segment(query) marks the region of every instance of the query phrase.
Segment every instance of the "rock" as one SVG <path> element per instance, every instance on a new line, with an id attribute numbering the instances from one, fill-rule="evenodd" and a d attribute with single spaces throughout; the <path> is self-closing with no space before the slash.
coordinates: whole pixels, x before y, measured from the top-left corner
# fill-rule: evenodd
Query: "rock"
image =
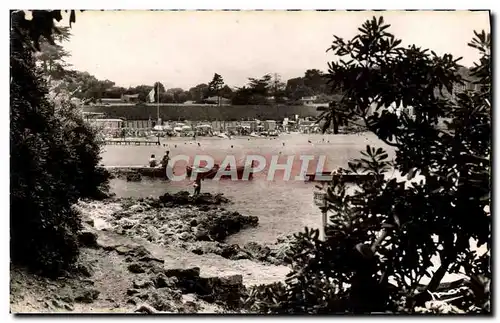
<path id="1" fill-rule="evenodd" d="M 68 310 L 69 311 L 73 311 L 74 309 L 73 305 L 69 304 L 64 304 L 64 309 Z"/>
<path id="2" fill-rule="evenodd" d="M 236 212 L 223 211 L 219 213 L 212 212 L 207 216 L 198 218 L 199 222 L 196 232 L 202 228 L 207 231 L 207 235 L 214 240 L 222 242 L 227 237 L 232 234 L 239 232 L 242 229 L 248 226 L 258 226 L 258 218 L 254 216 L 244 216 Z M 201 233 L 200 238 L 204 236 Z"/>
<path id="3" fill-rule="evenodd" d="M 241 298 L 245 295 L 246 289 L 243 284 L 243 280 L 242 275 L 231 275 L 233 276 L 219 277 L 214 277 L 209 279 L 206 288 L 210 289 L 211 293 L 205 296 L 212 296 L 214 301 L 219 301 L 227 305 L 229 309 L 235 310 L 241 308 Z M 209 297 L 204 299 L 210 299 Z"/>
<path id="4" fill-rule="evenodd" d="M 179 239 L 183 241 L 185 241 L 189 240 L 193 238 L 193 235 L 188 233 L 189 232 L 183 232 L 179 235 Z"/>
<path id="5" fill-rule="evenodd" d="M 163 270 L 163 266 L 161 266 L 156 263 L 149 263 L 149 268 L 148 272 L 151 274 L 158 274 L 163 273 L 164 269 Z"/>
<path id="6" fill-rule="evenodd" d="M 83 284 L 85 284 L 93 286 L 95 285 L 94 281 L 90 279 L 82 279 L 79 281 Z"/>
<path id="7" fill-rule="evenodd" d="M 94 289 L 85 289 L 87 290 L 80 291 L 75 298 L 76 303 L 77 302 L 84 303 L 91 303 L 98 298 L 98 297 L 100 293 L 98 290 Z"/>
<path id="8" fill-rule="evenodd" d="M 64 304 L 61 302 L 55 299 L 52 300 L 52 305 L 57 308 L 64 308 Z"/>
<path id="9" fill-rule="evenodd" d="M 113 217 L 117 220 L 119 220 L 123 218 L 128 218 L 132 216 L 132 212 L 128 210 L 122 210 L 124 211 L 119 211 L 112 214 Z"/>
<path id="10" fill-rule="evenodd" d="M 169 311 L 169 312 L 174 310 L 176 308 L 175 307 L 172 301 L 168 300 L 168 299 L 164 293 L 154 292 L 153 292 L 150 297 L 149 302 L 157 311 L 163 311 L 161 312 Z"/>
<path id="11" fill-rule="evenodd" d="M 134 204 L 136 205 L 133 205 L 128 209 L 133 212 L 140 213 L 144 211 L 144 207 L 143 206 L 139 204 Z"/>
<path id="12" fill-rule="evenodd" d="M 183 295 L 182 296 L 182 300 L 185 302 L 195 302 L 196 300 L 196 294 L 185 294 Z"/>
<path id="13" fill-rule="evenodd" d="M 130 298 L 127 300 L 127 304 L 137 305 L 140 301 L 138 298 L 134 297 Z"/>
<path id="14" fill-rule="evenodd" d="M 244 250 L 252 256 L 252 258 L 262 261 L 263 261 L 267 258 L 271 251 L 269 247 L 265 246 L 262 246 L 255 242 L 249 242 L 243 247 L 243 251 Z"/>
<path id="15" fill-rule="evenodd" d="M 203 206 L 199 206 L 199 210 L 203 212 L 209 211 L 210 210 L 210 206 L 206 205 L 201 205 Z"/>
<path id="16" fill-rule="evenodd" d="M 239 245 L 235 244 L 231 245 L 223 244 L 222 246 L 222 250 L 220 254 L 221 256 L 225 258 L 230 259 L 235 256 L 241 252 Z"/>
<path id="17" fill-rule="evenodd" d="M 144 262 L 151 263 L 164 264 L 165 261 L 163 259 L 159 259 L 151 256 L 144 256 L 139 259 L 139 261 Z"/>
<path id="18" fill-rule="evenodd" d="M 139 299 L 143 301 L 148 300 L 149 298 L 149 294 L 144 292 L 142 293 L 141 293 L 135 296 Z"/>
<path id="19" fill-rule="evenodd" d="M 83 220 L 84 223 L 88 225 L 93 227 L 94 225 L 94 220 L 91 218 L 87 218 Z"/>
<path id="20" fill-rule="evenodd" d="M 171 300 L 177 301 L 181 301 L 183 297 L 182 291 L 176 288 L 163 287 L 165 288 L 161 288 L 157 289 L 157 292 L 164 297 Z"/>
<path id="21" fill-rule="evenodd" d="M 198 311 L 198 307 L 196 303 L 191 301 L 186 301 L 183 305 L 182 312 L 187 313 L 197 313 Z"/>
<path id="22" fill-rule="evenodd" d="M 143 246 L 141 245 L 136 245 L 131 252 L 131 254 L 137 257 L 145 257 L 147 256 L 152 257 L 152 256 L 148 250 Z"/>
<path id="23" fill-rule="evenodd" d="M 239 251 L 241 252 L 237 252 L 239 253 L 232 257 L 231 256 L 231 260 L 240 260 L 251 259 L 251 256 L 247 253 L 243 251 Z"/>
<path id="24" fill-rule="evenodd" d="M 172 285 L 169 279 L 163 273 L 158 275 L 157 275 L 154 280 L 154 284 L 156 288 L 159 288 L 168 287 Z"/>
<path id="25" fill-rule="evenodd" d="M 79 233 L 78 238 L 80 245 L 87 247 L 91 247 L 93 248 L 98 246 L 97 241 L 97 234 L 93 232 L 86 230 Z"/>
<path id="26" fill-rule="evenodd" d="M 198 267 L 191 267 L 193 268 L 183 269 L 178 269 L 180 268 L 174 269 L 166 269 L 165 268 L 164 273 L 166 277 L 171 277 L 175 276 L 179 279 L 195 279 L 199 277 L 200 275 L 200 268 Z"/>
<path id="27" fill-rule="evenodd" d="M 204 254 L 203 250 L 200 248 L 196 248 L 190 251 L 195 254 L 200 255 Z"/>
<path id="28" fill-rule="evenodd" d="M 138 290 L 133 288 L 129 288 L 128 290 L 127 288 L 127 294 L 128 296 L 132 296 L 138 294 L 139 292 Z"/>
<path id="29" fill-rule="evenodd" d="M 139 289 L 147 288 L 152 287 L 154 286 L 153 282 L 149 280 L 135 280 L 133 283 L 133 287 Z"/>
<path id="30" fill-rule="evenodd" d="M 87 264 L 79 264 L 78 267 L 78 271 L 86 277 L 91 277 L 93 272 L 91 265 Z"/>
<path id="31" fill-rule="evenodd" d="M 221 277 L 219 278 L 220 282 L 223 286 L 241 285 L 243 284 L 243 280 L 242 275 L 230 275 L 232 276 Z"/>
<path id="32" fill-rule="evenodd" d="M 116 252 L 121 255 L 129 254 L 132 250 L 129 246 L 119 245 L 121 246 L 117 246 L 115 249 Z"/>
<path id="33" fill-rule="evenodd" d="M 127 230 L 132 229 L 137 223 L 134 221 L 127 219 L 124 218 L 124 219 L 119 220 L 116 224 L 120 229 Z"/>
<path id="34" fill-rule="evenodd" d="M 131 173 L 133 174 L 129 174 L 126 176 L 126 180 L 129 181 L 137 182 L 142 180 L 142 176 L 138 173 Z"/>
<path id="35" fill-rule="evenodd" d="M 197 241 L 209 241 L 212 239 L 210 239 L 208 231 L 204 228 L 199 226 L 195 228 L 194 232 L 194 236 Z"/>
<path id="36" fill-rule="evenodd" d="M 139 313 L 151 314 L 155 314 L 159 312 L 154 308 L 151 306 L 147 304 L 141 304 L 141 305 L 137 307 L 134 311 L 134 312 Z M 136 303 L 133 304 L 136 305 Z"/>
<path id="37" fill-rule="evenodd" d="M 145 270 L 141 264 L 137 263 L 133 263 L 128 266 L 128 270 L 132 273 L 136 273 L 136 274 L 140 273 L 144 273 L 145 271 Z"/>

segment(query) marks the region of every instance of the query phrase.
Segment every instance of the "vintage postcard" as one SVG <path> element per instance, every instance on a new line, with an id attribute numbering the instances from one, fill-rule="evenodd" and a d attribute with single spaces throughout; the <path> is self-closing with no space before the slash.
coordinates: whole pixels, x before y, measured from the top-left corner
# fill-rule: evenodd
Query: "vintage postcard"
<path id="1" fill-rule="evenodd" d="M 11 10 L 10 39 L 10 313 L 287 314 L 470 314 L 490 315 L 492 230 L 491 205 L 492 111 L 491 13 L 487 11 L 328 11 L 323 10 L 281 11 Z"/>

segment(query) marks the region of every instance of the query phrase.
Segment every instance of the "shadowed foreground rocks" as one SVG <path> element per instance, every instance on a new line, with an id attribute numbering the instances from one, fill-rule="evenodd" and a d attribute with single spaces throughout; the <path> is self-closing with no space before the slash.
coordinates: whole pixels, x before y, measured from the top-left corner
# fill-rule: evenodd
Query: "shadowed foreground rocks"
<path id="1" fill-rule="evenodd" d="M 151 307 L 160 312 L 172 312 L 192 313 L 197 312 L 198 308 L 196 304 L 197 300 L 209 303 L 213 303 L 228 310 L 237 311 L 242 307 L 241 301 L 246 295 L 246 289 L 243 283 L 242 275 L 233 275 L 218 277 L 202 277 L 200 267 L 184 268 L 164 268 L 164 261 L 153 257 L 143 246 L 136 246 L 120 245 L 111 247 L 107 246 L 108 251 L 115 251 L 126 258 L 131 263 L 128 267 L 129 272 L 135 276 L 126 292 L 128 299 L 127 303 L 133 305 Z M 193 299 L 190 301 L 185 299 L 184 294 Z"/>

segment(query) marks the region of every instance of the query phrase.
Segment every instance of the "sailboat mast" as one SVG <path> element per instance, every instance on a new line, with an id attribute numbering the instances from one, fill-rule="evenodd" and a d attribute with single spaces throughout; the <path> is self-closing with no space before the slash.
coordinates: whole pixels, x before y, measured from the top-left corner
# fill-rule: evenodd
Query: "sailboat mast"
<path id="1" fill-rule="evenodd" d="M 157 121 L 159 125 L 160 122 L 159 106 L 159 84 L 157 84 Z"/>

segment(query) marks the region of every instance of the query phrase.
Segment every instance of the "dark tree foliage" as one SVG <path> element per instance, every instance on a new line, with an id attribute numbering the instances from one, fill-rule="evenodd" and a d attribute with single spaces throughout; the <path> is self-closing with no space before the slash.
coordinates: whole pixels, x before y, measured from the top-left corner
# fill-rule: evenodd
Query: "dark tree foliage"
<path id="1" fill-rule="evenodd" d="M 208 95 L 209 89 L 208 91 L 208 86 L 209 85 L 201 83 L 203 84 L 199 84 L 194 87 L 190 88 L 188 92 L 190 93 L 191 99 L 197 103 L 201 103 Z"/>
<path id="2" fill-rule="evenodd" d="M 258 79 L 254 78 L 249 78 L 248 85 L 237 89 L 234 94 L 232 98 L 232 105 L 265 105 L 269 104 L 268 97 L 272 90 L 273 86 L 272 77 L 269 73 Z"/>
<path id="3" fill-rule="evenodd" d="M 218 98 L 218 105 L 220 105 L 220 101 L 221 91 L 224 85 L 224 82 L 222 76 L 216 73 L 215 73 L 213 77 L 212 81 L 209 82 L 208 87 L 208 94 L 211 96 L 217 96 Z"/>
<path id="4" fill-rule="evenodd" d="M 412 312 L 431 298 L 446 273 L 464 272 L 471 280 L 471 295 L 455 302 L 465 312 L 490 313 L 489 300 L 491 233 L 490 199 L 491 189 L 491 90 L 490 35 L 478 32 L 469 45 L 480 50 L 481 60 L 470 70 L 480 87 L 479 91 L 458 92 L 454 101 L 439 94 L 444 89 L 451 93 L 454 84 L 463 82 L 459 74 L 457 60 L 448 54 L 441 56 L 415 46 L 399 47 L 400 41 L 386 30 L 390 27 L 381 19 L 373 18 L 362 25 L 359 34 L 347 42 L 336 36 L 331 49 L 341 60 L 329 64 L 332 89 L 342 93 L 342 118 L 363 120 L 368 128 L 396 151 L 395 161 L 391 163 L 385 150 L 368 146 L 360 159 L 352 161 L 343 173 L 367 173 L 373 175 L 372 180 L 359 184 L 357 190 L 348 194 L 346 185 L 339 180 L 330 184 L 327 191 L 328 210 L 331 214 L 326 241 L 318 240 L 318 230 L 309 230 L 295 235 L 296 239 L 288 260 L 292 270 L 283 286 L 259 287 L 245 303 L 254 310 L 275 313 L 329 313 Z M 488 251 L 483 254 L 476 253 L 468 242 L 472 239 Z M 429 271 L 433 255 L 439 256 L 440 266 L 435 272 Z M 391 176 L 393 168 L 412 182 L 401 182 Z M 397 112 L 390 107 L 413 107 L 413 116 L 403 110 Z M 424 276 L 430 278 L 424 287 L 419 283 Z M 416 174 L 424 175 L 425 180 L 415 181 Z M 446 127 L 437 127 L 444 119 Z"/>
<path id="5" fill-rule="evenodd" d="M 99 185 L 106 183 L 107 175 L 96 167 L 100 158 L 100 150 L 94 130 L 84 122 L 82 118 L 69 103 L 56 107 L 48 99 L 47 87 L 43 72 L 35 66 L 34 51 L 39 45 L 39 36 L 50 39 L 51 34 L 47 27 L 52 19 L 59 17 L 56 12 L 33 12 L 33 20 L 26 22 L 23 10 L 11 13 L 12 27 L 10 37 L 11 54 L 10 59 L 11 84 L 10 89 L 10 205 L 11 261 L 22 264 L 48 275 L 55 275 L 72 264 L 78 256 L 78 243 L 76 237 L 81 226 L 79 215 L 71 207 L 81 197 L 100 197 Z"/>

